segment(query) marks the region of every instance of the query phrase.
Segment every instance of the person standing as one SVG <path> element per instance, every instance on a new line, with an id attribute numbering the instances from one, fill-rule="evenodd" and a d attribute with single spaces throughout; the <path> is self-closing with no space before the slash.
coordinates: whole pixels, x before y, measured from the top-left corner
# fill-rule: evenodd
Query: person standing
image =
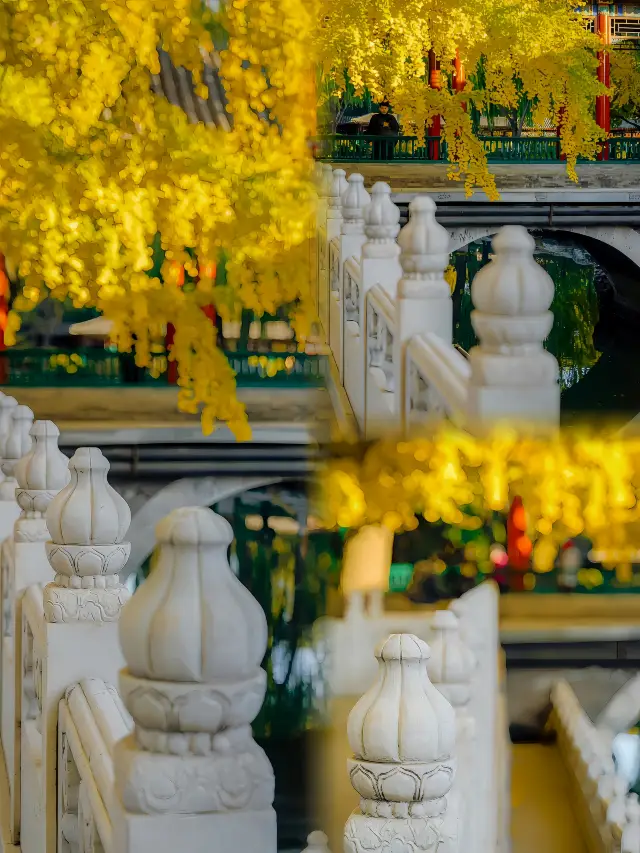
<path id="1" fill-rule="evenodd" d="M 400 129 L 397 119 L 391 112 L 391 104 L 387 101 L 383 101 L 378 108 L 379 112 L 373 115 L 368 125 L 367 134 L 373 136 L 382 137 L 373 141 L 373 160 L 389 160 L 393 159 L 395 141 L 399 135 Z"/>

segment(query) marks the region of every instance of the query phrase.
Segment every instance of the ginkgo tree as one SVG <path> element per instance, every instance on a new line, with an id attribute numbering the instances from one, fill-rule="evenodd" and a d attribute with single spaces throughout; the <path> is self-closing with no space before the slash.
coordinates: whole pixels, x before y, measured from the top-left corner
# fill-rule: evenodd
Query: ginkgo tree
<path id="1" fill-rule="evenodd" d="M 316 18 L 312 5 L 290 0 L 233 0 L 214 14 L 198 0 L 0 0 L 0 250 L 18 273 L 21 285 L 8 320 L 7 341 L 16 335 L 22 314 L 48 298 L 72 301 L 76 307 L 97 307 L 113 324 L 113 339 L 123 351 L 134 348 L 139 366 L 149 363 L 150 347 L 170 322 L 175 328 L 172 355 L 178 362 L 181 408 L 201 413 L 205 432 L 226 421 L 240 439 L 249 435 L 246 414 L 236 395 L 234 374 L 216 340 L 216 328 L 202 309 L 213 303 L 224 318 L 239 308 L 272 313 L 281 305 L 295 303 L 298 334 L 303 339 L 312 314 L 307 244 L 313 210 L 312 164 L 308 143 L 315 121 L 314 73 L 308 48 Z M 158 49 L 166 49 L 175 64 L 189 69 L 203 97 L 202 62 L 213 51 L 211 32 L 222 34 L 219 71 L 228 99 L 230 131 L 189 123 L 183 112 L 152 92 L 151 75 L 160 71 Z M 161 275 L 153 275 L 153 245 L 159 236 L 164 257 Z M 182 287 L 184 268 L 196 283 Z"/>
<path id="2" fill-rule="evenodd" d="M 346 78 L 358 94 L 367 91 L 377 100 L 390 97 L 407 131 L 422 134 L 436 115 L 443 116 L 443 135 L 448 147 L 451 177 L 465 180 L 468 191 L 479 185 L 494 199 L 497 193 L 481 141 L 474 135 L 470 106 L 484 113 L 491 105 L 513 110 L 526 100 L 536 125 L 548 120 L 558 128 L 569 174 L 575 179 L 578 157 L 595 158 L 603 135 L 594 118 L 595 96 L 608 92 L 597 78 L 599 39 L 587 29 L 572 0 L 438 0 L 325 0 L 316 39 L 324 81 L 323 91 L 342 92 Z M 430 51 L 440 65 L 442 84 L 438 89 L 429 86 L 428 60 Z M 463 91 L 451 85 L 456 57 L 466 70 L 466 84 Z"/>

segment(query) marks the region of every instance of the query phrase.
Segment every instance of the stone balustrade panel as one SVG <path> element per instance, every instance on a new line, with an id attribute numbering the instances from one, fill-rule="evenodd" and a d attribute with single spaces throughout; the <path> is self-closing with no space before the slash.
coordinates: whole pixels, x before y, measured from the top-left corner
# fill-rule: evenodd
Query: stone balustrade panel
<path id="1" fill-rule="evenodd" d="M 481 432 L 503 420 L 545 428 L 558 425 L 560 396 L 558 362 L 542 347 L 552 325 L 553 280 L 533 259 L 535 243 L 523 226 L 505 226 L 493 240 L 494 259 L 476 275 L 471 289 L 475 307 L 471 320 L 480 342 L 467 356 L 453 346 L 451 289 L 444 277 L 452 248 L 449 234 L 437 221 L 435 204 L 429 196 L 416 196 L 409 206 L 409 223 L 399 230 L 399 213 L 387 185 L 378 182 L 366 198 L 361 174 L 353 173 L 346 184 L 344 170 L 324 166 L 322 175 L 323 197 L 318 219 L 319 301 L 322 325 L 357 422 L 366 438 L 449 419 L 471 432 Z M 378 287 L 388 292 L 394 309 L 393 335 L 389 335 L 389 325 L 380 321 L 380 308 L 370 289 Z"/>

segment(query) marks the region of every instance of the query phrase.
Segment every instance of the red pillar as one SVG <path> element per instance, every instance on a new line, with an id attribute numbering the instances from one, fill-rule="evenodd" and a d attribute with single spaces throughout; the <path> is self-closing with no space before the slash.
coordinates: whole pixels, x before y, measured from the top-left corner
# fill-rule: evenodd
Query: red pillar
<path id="1" fill-rule="evenodd" d="M 429 82 L 430 88 L 437 90 L 441 90 L 441 80 L 440 63 L 436 58 L 434 51 L 430 49 L 429 54 Z M 439 114 L 433 117 L 431 126 L 429 127 L 428 134 L 431 137 L 440 137 L 442 130 L 442 118 Z M 440 160 L 440 141 L 436 139 L 429 143 L 431 160 Z"/>
<path id="2" fill-rule="evenodd" d="M 611 129 L 610 118 L 610 98 L 607 94 L 596 97 L 596 122 L 608 135 Z M 607 47 L 610 43 L 610 22 L 608 14 L 598 10 L 596 21 L 596 30 L 603 45 Z M 610 86 L 610 58 L 607 49 L 598 53 L 599 64 L 598 71 L 598 81 L 608 87 Z M 598 159 L 608 159 L 608 148 L 605 144 Z"/>
<path id="3" fill-rule="evenodd" d="M 456 49 L 456 56 L 454 60 L 453 87 L 455 92 L 461 92 L 465 89 L 466 78 L 464 68 L 459 55 L 459 53 Z M 464 103 L 463 106 L 466 112 L 466 103 Z"/>
<path id="4" fill-rule="evenodd" d="M 532 544 L 526 533 L 527 525 L 526 512 L 521 498 L 517 495 L 513 500 L 507 519 L 507 546 L 508 566 L 511 571 L 517 573 L 513 580 L 514 591 L 524 590 L 523 575 L 530 567 Z"/>

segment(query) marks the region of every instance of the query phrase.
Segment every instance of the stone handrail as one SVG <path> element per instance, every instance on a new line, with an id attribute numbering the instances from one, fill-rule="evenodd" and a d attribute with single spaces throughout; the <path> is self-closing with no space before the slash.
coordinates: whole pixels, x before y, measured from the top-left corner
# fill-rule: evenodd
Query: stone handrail
<path id="1" fill-rule="evenodd" d="M 344 619 L 324 619 L 316 628 L 327 650 L 326 669 L 329 692 L 333 697 L 364 693 L 376 678 L 376 664 L 371 649 L 383 645 L 390 631 L 397 632 L 392 636 L 414 638 L 405 642 L 418 644 L 432 682 L 454 707 L 457 729 L 455 752 L 458 768 L 449 799 L 450 805 L 443 831 L 447 838 L 447 850 L 471 853 L 508 849 L 510 804 L 510 746 L 504 689 L 504 659 L 500 651 L 498 632 L 498 592 L 492 584 L 487 583 L 465 594 L 447 610 L 429 615 L 406 612 L 382 612 L 377 607 L 366 609 L 360 592 L 350 594 Z M 387 717 L 383 715 L 377 723 L 383 732 Z M 354 845 L 352 826 L 348 833 Z M 390 724 L 394 716 L 389 710 Z"/>
<path id="2" fill-rule="evenodd" d="M 450 419 L 471 432 L 480 432 L 498 422 L 506 420 L 546 427 L 558 425 L 560 396 L 558 363 L 542 346 L 552 327 L 553 280 L 534 260 L 535 241 L 522 226 L 505 226 L 493 240 L 494 259 L 474 277 L 472 323 L 479 341 L 464 363 L 452 343 L 453 331 L 451 290 L 444 277 L 450 255 L 450 235 L 436 220 L 436 206 L 429 196 L 417 196 L 409 206 L 409 223 L 399 230 L 400 214 L 385 183 L 375 184 L 370 196 L 365 192 L 362 175 L 352 174 L 347 182 L 344 170 L 323 165 L 318 218 L 318 298 L 320 321 L 361 432 L 369 439 L 389 430 L 404 431 L 417 421 Z M 395 328 L 390 375 L 400 378 L 395 384 L 396 401 L 379 411 L 380 375 L 370 368 L 371 329 L 363 329 L 365 317 L 369 324 L 373 290 L 384 292 L 395 305 Z M 375 402 L 369 412 L 369 398 Z"/>
<path id="3" fill-rule="evenodd" d="M 266 646 L 266 622 L 261 608 L 230 570 L 226 555 L 232 534 L 226 521 L 209 510 L 193 507 L 172 512 L 156 529 L 159 557 L 155 570 L 132 597 L 118 579 L 130 551 L 125 540 L 131 514 L 125 502 L 108 484 L 108 463 L 97 448 L 80 448 L 69 462 L 57 449 L 57 431 L 52 424 L 36 421 L 31 431 L 33 446 L 11 464 L 20 508 L 2 577 L 4 651 L 1 676 L 4 723 L 1 734 L 11 787 L 12 837 L 24 853 L 67 853 L 71 849 L 127 853 L 174 851 L 179 844 L 198 853 L 276 853 L 273 772 L 265 755 L 252 739 L 250 724 L 262 706 L 266 677 L 260 666 Z M 483 786 L 476 807 L 465 794 L 475 769 L 458 773 L 442 825 L 446 853 L 479 853 L 496 847 L 504 772 L 499 717 L 497 617 L 492 586 L 487 585 L 462 597 L 445 623 L 397 614 L 392 619 L 428 639 L 437 665 L 429 674 L 443 702 L 450 702 L 459 740 L 454 752 L 466 768 L 496 767 L 491 781 Z M 391 628 L 376 589 L 371 591 L 369 611 L 364 613 L 373 629 L 357 634 L 364 658 Z M 326 837 L 316 832 L 309 839 L 307 853 L 329 853 Z M 394 304 L 383 292 L 379 309 L 388 315 Z M 473 740 L 478 726 L 488 733 L 481 743 Z"/>
<path id="4" fill-rule="evenodd" d="M 133 721 L 123 705 L 116 688 L 98 679 L 85 679 L 67 690 L 59 708 L 59 725 L 58 783 L 59 799 L 58 832 L 73 850 L 76 844 L 82 850 L 99 850 L 97 839 L 105 853 L 119 853 L 113 842 L 114 785 L 113 753 L 117 742 L 130 734 L 133 728 Z"/>
<path id="5" fill-rule="evenodd" d="M 629 793 L 629 780 L 624 778 L 614 764 L 610 736 L 598 730 L 587 716 L 569 684 L 562 680 L 553 685 L 551 696 L 552 702 L 551 724 L 557 733 L 558 745 L 570 778 L 574 803 L 590 851 L 594 853 L 640 853 L 640 806 L 637 795 Z"/>
<path id="6" fill-rule="evenodd" d="M 457 349 L 448 345 L 433 332 L 413 337 L 407 346 L 405 409 L 405 423 L 408 430 L 445 419 L 449 420 L 459 426 L 465 427 L 468 399 L 468 390 L 471 374 L 469 363 Z"/>

